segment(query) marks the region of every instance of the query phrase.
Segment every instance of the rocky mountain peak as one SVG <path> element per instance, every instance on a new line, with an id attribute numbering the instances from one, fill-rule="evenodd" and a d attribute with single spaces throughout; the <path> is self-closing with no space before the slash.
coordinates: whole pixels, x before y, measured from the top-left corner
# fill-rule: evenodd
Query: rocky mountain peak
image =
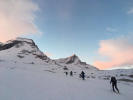
<path id="1" fill-rule="evenodd" d="M 34 58 L 34 63 L 36 59 L 41 60 L 43 61 L 41 62 L 46 61 L 44 62 L 49 62 L 51 59 L 47 57 L 44 53 L 40 51 L 38 47 L 34 42 L 32 39 L 22 38 L 15 38 L 17 39 L 7 41 L 7 42 L 2 44 L 1 46 L 0 44 L 0 55 L 3 60 L 5 57 L 2 57 L 3 54 L 7 55 L 6 56 L 6 59 L 11 59 L 11 60 L 13 59 L 14 60 L 18 58 L 19 58 L 18 61 L 20 60 L 23 61 L 21 60 L 26 60 L 27 63 L 29 61 L 32 62 Z M 28 60 L 25 59 L 27 58 Z"/>
<path id="2" fill-rule="evenodd" d="M 75 54 L 73 54 L 73 55 L 67 58 L 66 59 L 66 64 L 78 63 L 81 62 L 81 61 L 77 55 Z"/>
<path id="3" fill-rule="evenodd" d="M 1 43 L 0 47 L 0 51 L 3 50 L 9 49 L 13 47 L 19 48 L 20 47 L 25 45 L 23 44 L 28 44 L 32 47 L 34 47 L 38 48 L 35 44 L 33 40 L 31 39 L 21 38 L 17 38 L 14 40 L 10 40 L 5 43 Z"/>

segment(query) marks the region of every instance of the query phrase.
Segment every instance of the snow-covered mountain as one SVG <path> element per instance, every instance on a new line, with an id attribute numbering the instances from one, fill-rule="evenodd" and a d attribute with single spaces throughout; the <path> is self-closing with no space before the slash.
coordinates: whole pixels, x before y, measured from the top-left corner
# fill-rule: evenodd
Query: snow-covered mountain
<path id="1" fill-rule="evenodd" d="M 49 69 L 52 70 L 58 70 L 63 69 L 64 72 L 64 67 L 68 67 L 70 71 L 71 70 L 96 70 L 98 69 L 93 66 L 89 65 L 84 62 L 81 61 L 78 57 L 79 56 L 74 55 L 66 58 L 55 60 L 53 60 L 48 57 L 42 52 L 41 51 L 32 39 L 22 38 L 17 38 L 14 40 L 10 40 L 5 43 L 0 43 L 0 61 L 16 62 L 30 64 L 41 64 L 48 67 L 49 65 Z"/>
<path id="2" fill-rule="evenodd" d="M 81 61 L 77 55 L 75 54 L 71 56 L 66 58 L 63 58 L 56 60 L 57 62 L 67 64 L 85 64 L 83 65 L 87 64 L 82 62 Z"/>
<path id="3" fill-rule="evenodd" d="M 131 64 L 129 64 L 127 65 L 115 66 L 116 67 L 109 68 L 109 70 L 122 69 L 133 69 L 133 65 Z"/>
<path id="4" fill-rule="evenodd" d="M 82 62 L 76 54 L 75 54 L 71 56 L 66 58 L 63 58 L 55 60 L 57 64 L 59 64 L 63 66 L 65 66 L 69 68 L 72 68 L 77 67 L 83 69 L 95 70 L 99 70 L 97 68 L 93 66 L 86 63 L 87 62 Z"/>
<path id="5" fill-rule="evenodd" d="M 8 41 L 5 43 L 1 43 L 0 46 L 0 60 L 11 61 L 21 62 L 28 63 L 47 63 L 51 61 L 51 59 L 46 56 L 43 52 L 42 53 L 32 39 L 20 38 L 16 38 L 18 39 Z"/>

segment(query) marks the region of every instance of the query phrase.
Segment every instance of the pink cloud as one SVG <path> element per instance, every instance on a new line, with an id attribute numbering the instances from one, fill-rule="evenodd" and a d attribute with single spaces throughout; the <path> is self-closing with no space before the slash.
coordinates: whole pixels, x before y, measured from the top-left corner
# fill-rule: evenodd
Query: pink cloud
<path id="1" fill-rule="evenodd" d="M 95 61 L 94 65 L 101 69 L 104 69 L 112 67 L 124 65 L 129 64 L 133 64 L 133 44 L 130 36 L 126 36 L 128 37 L 122 37 L 114 39 L 106 40 L 102 40 L 100 43 L 99 54 L 104 57 L 108 57 L 110 59 L 107 61 Z"/>
<path id="2" fill-rule="evenodd" d="M 21 35 L 33 33 L 37 33 L 38 31 L 38 30 L 35 24 L 34 25 L 35 13 L 33 13 L 39 9 L 37 5 L 36 4 L 31 1 L 33 0 L 0 0 L 0 41 L 3 42 L 7 41 L 7 40 L 15 38 Z"/>

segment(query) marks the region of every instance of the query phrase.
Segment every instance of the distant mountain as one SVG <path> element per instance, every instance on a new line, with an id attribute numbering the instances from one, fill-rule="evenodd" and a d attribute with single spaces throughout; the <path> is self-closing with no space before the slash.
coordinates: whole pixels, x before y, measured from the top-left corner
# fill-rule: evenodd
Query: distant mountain
<path id="1" fill-rule="evenodd" d="M 78 67 L 88 69 L 99 70 L 97 68 L 93 66 L 86 63 L 87 62 L 82 62 L 76 54 L 75 54 L 71 56 L 66 58 L 63 58 L 55 60 L 56 62 L 57 63 L 63 66 L 74 67 Z"/>
<path id="2" fill-rule="evenodd" d="M 110 68 L 109 69 L 109 70 L 122 69 L 133 69 L 133 64 L 127 64 L 125 65 L 117 66 Z"/>
<path id="3" fill-rule="evenodd" d="M 66 58 L 57 59 L 56 61 L 60 63 L 69 64 L 76 64 L 81 63 L 81 61 L 78 56 L 76 56 L 75 54 L 71 56 Z"/>

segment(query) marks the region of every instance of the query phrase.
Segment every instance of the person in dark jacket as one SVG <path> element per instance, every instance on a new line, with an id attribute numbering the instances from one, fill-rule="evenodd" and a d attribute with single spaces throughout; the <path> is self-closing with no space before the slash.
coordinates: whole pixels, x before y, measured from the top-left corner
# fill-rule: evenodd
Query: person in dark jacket
<path id="1" fill-rule="evenodd" d="M 80 75 L 80 76 L 84 81 L 85 79 L 85 72 L 83 70 Z"/>
<path id="2" fill-rule="evenodd" d="M 116 93 L 115 88 L 119 94 L 119 89 L 117 87 L 117 81 L 115 77 L 111 77 L 110 84 L 112 83 L 112 87 L 114 93 L 115 91 Z"/>
<path id="3" fill-rule="evenodd" d="M 71 70 L 70 72 L 70 76 L 73 76 L 73 72 Z"/>
<path id="4" fill-rule="evenodd" d="M 68 75 L 68 72 L 65 72 L 66 76 Z"/>

